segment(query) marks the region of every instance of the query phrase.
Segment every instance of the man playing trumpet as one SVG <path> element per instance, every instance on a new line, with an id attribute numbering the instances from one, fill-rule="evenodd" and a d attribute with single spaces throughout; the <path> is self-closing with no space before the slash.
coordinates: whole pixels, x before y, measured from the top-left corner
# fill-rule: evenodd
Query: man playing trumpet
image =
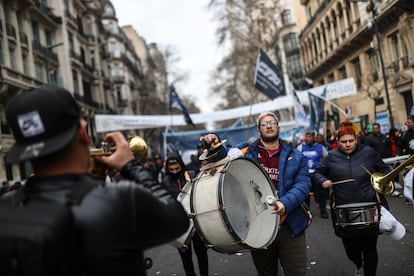
<path id="1" fill-rule="evenodd" d="M 67 253 L 67 259 L 58 261 L 62 262 L 79 256 L 81 265 L 79 267 L 56 265 L 51 275 L 144 275 L 143 250 L 153 246 L 168 242 L 178 237 L 186 231 L 189 225 L 187 215 L 181 204 L 153 179 L 150 174 L 135 159 L 127 141 L 120 132 L 108 133 L 103 141 L 114 144 L 111 155 L 95 157 L 110 168 L 119 171 L 123 178 L 128 179 L 114 184 L 93 180 L 87 171 L 90 165 L 89 138 L 85 122 L 81 117 L 80 107 L 67 90 L 51 86 L 25 90 L 10 101 L 6 111 L 7 122 L 14 135 L 16 142 L 7 155 L 6 163 L 32 162 L 33 175 L 27 179 L 25 190 L 29 201 L 37 201 L 39 197 L 62 205 L 67 204 L 66 196 L 83 184 L 92 187 L 77 204 L 71 207 L 77 234 L 81 237 L 78 241 L 79 251 Z M 24 257 L 21 261 L 16 255 L 13 263 L 17 266 L 24 264 Z M 1 265 L 0 274 L 5 275 L 2 271 L 12 268 Z M 33 257 L 31 252 L 21 252 L 27 258 Z M 9 202 L 0 202 L 0 211 Z M 28 267 L 18 267 L 20 272 Z M 44 260 L 49 266 L 52 260 Z M 70 267 L 71 271 L 64 271 L 66 267 Z"/>

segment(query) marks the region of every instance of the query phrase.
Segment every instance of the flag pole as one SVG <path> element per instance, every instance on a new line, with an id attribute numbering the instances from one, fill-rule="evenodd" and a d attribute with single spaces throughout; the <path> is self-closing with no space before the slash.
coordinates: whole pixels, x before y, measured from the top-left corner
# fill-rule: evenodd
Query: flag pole
<path id="1" fill-rule="evenodd" d="M 164 147 L 163 148 L 163 152 L 164 160 L 168 159 L 167 158 L 167 133 L 168 127 L 166 124 L 163 137 L 163 143 Z"/>
<path id="2" fill-rule="evenodd" d="M 344 116 L 348 117 L 348 114 L 342 109 L 337 105 L 329 100 L 327 100 L 327 99 L 315 94 L 308 91 L 308 93 L 309 93 L 316 97 L 321 99 L 338 109 Z"/>

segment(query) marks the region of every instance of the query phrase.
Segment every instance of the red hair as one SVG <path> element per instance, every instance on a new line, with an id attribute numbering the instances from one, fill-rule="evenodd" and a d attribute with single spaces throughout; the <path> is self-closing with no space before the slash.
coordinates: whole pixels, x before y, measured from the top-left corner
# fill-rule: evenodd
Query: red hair
<path id="1" fill-rule="evenodd" d="M 353 126 L 352 122 L 348 121 L 344 121 L 346 122 L 341 122 L 340 127 L 338 130 L 338 139 L 342 136 L 347 134 L 355 136 L 356 134 L 354 129 Z"/>

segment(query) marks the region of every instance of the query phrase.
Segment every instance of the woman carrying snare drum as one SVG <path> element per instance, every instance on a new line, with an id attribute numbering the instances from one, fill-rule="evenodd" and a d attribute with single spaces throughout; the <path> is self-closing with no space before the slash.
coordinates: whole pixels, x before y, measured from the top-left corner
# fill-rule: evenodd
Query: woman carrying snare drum
<path id="1" fill-rule="evenodd" d="M 331 201 L 331 216 L 333 223 L 335 234 L 342 239 L 347 257 L 356 265 L 355 275 L 375 275 L 378 261 L 377 243 L 379 233 L 379 224 L 377 219 L 379 212 L 379 203 L 388 209 L 388 205 L 384 196 L 376 192 L 370 181 L 370 173 L 379 172 L 386 174 L 391 170 L 382 160 L 378 154 L 373 148 L 358 143 L 357 136 L 353 127 L 352 122 L 342 122 L 338 132 L 338 148 L 329 152 L 328 157 L 323 160 L 314 175 L 316 183 L 326 190 L 332 188 Z M 378 212 L 371 212 L 378 215 L 367 222 L 367 226 L 353 226 L 353 222 L 345 223 L 338 223 L 338 218 L 337 213 L 340 206 L 345 206 L 349 205 L 356 206 L 369 206 L 369 202 L 373 203 L 370 208 L 377 208 Z"/>

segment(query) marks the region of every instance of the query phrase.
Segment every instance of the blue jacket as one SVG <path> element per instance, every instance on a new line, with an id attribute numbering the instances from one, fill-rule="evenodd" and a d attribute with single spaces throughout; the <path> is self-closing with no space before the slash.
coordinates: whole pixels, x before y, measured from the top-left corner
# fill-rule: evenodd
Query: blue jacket
<path id="1" fill-rule="evenodd" d="M 287 216 L 285 223 L 287 223 L 292 233 L 292 236 L 296 236 L 304 232 L 304 231 L 308 226 L 308 220 L 301 205 L 307 197 L 311 187 L 311 183 L 310 176 L 307 165 L 307 160 L 303 154 L 289 145 L 286 141 L 280 140 L 281 151 L 280 155 L 279 172 L 278 196 L 280 201 L 284 204 L 286 210 Z M 248 151 L 244 156 L 257 162 L 258 160 L 259 140 L 256 140 L 254 143 L 250 144 L 246 142 L 237 145 L 238 149 L 248 147 Z"/>

